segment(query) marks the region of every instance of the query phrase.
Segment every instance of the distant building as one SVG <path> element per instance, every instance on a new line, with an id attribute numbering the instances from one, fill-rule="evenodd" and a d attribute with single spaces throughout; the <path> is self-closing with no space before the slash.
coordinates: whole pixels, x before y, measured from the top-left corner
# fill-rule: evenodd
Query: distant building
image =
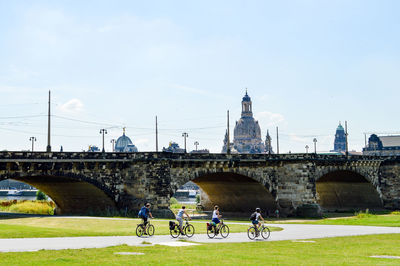
<path id="1" fill-rule="evenodd" d="M 164 152 L 177 153 L 185 153 L 185 149 L 180 148 L 178 144 L 174 142 L 170 142 L 168 147 L 167 148 L 163 147 L 162 151 Z"/>
<path id="2" fill-rule="evenodd" d="M 100 152 L 100 150 L 97 146 L 93 145 L 89 145 L 88 150 L 88 152 Z"/>
<path id="3" fill-rule="evenodd" d="M 115 145 L 115 152 L 138 152 L 138 150 L 136 146 L 134 145 L 129 137 L 125 135 L 125 128 L 123 128 L 123 135 L 118 138 Z"/>
<path id="4" fill-rule="evenodd" d="M 363 155 L 369 155 L 390 156 L 399 156 L 400 154 L 400 135 L 380 136 L 375 135 L 377 134 L 373 134 L 369 137 L 368 141 L 368 145 L 363 150 Z"/>
<path id="5" fill-rule="evenodd" d="M 345 131 L 343 127 L 339 121 L 339 124 L 336 130 L 335 138 L 334 143 L 334 149 L 331 151 L 336 152 L 345 152 L 346 150 L 346 136 Z"/>
<path id="6" fill-rule="evenodd" d="M 271 139 L 268 132 L 264 143 L 261 137 L 261 130 L 258 122 L 253 118 L 252 107 L 252 102 L 246 90 L 246 94 L 242 99 L 242 109 L 241 118 L 236 122 L 234 130 L 233 143 L 230 143 L 230 148 L 232 153 L 249 153 L 253 154 L 260 153 L 266 153 L 272 152 Z M 222 150 L 223 154 L 227 152 L 228 140 L 227 131 L 224 140 L 224 144 Z M 265 143 L 268 143 L 267 148 Z"/>
<path id="7" fill-rule="evenodd" d="M 272 139 L 269 134 L 269 132 L 267 129 L 267 133 L 265 143 L 265 152 L 269 154 L 273 154 L 274 153 L 272 147 Z"/>

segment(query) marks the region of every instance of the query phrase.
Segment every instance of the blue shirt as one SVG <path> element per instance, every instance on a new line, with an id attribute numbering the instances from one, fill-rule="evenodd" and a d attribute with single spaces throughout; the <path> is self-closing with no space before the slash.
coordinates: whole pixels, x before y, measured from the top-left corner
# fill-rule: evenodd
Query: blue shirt
<path id="1" fill-rule="evenodd" d="M 149 215 L 150 210 L 145 206 L 144 205 L 141 209 L 141 216 L 147 218 Z"/>

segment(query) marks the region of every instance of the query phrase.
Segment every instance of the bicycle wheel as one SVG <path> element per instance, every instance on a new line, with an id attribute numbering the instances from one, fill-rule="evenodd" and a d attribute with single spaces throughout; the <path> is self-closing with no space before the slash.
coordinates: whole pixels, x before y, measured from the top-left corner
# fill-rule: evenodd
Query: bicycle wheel
<path id="1" fill-rule="evenodd" d="M 263 227 L 261 231 L 261 234 L 264 239 L 268 239 L 270 235 L 270 231 L 268 227 Z"/>
<path id="2" fill-rule="evenodd" d="M 228 226 L 224 224 L 224 225 L 221 226 L 220 231 L 222 237 L 225 238 L 229 235 L 229 228 Z"/>
<path id="3" fill-rule="evenodd" d="M 194 226 L 190 224 L 189 224 L 185 227 L 185 231 L 184 231 L 187 237 L 192 237 L 194 235 L 195 231 Z"/>
<path id="4" fill-rule="evenodd" d="M 216 229 L 213 225 L 210 230 L 208 227 L 207 230 L 207 234 L 209 238 L 214 238 L 216 235 Z"/>
<path id="5" fill-rule="evenodd" d="M 139 238 L 140 237 L 144 234 L 144 229 L 142 225 L 140 223 L 139 225 L 137 225 L 136 230 L 136 234 Z"/>
<path id="6" fill-rule="evenodd" d="M 173 238 L 177 238 L 180 234 L 180 231 L 178 226 L 176 224 L 172 230 L 170 228 L 170 234 Z"/>
<path id="7" fill-rule="evenodd" d="M 153 225 L 151 224 L 147 226 L 147 233 L 149 236 L 153 236 L 155 232 L 155 229 Z"/>
<path id="8" fill-rule="evenodd" d="M 247 234 L 250 240 L 251 238 L 251 240 L 255 239 L 256 235 L 256 228 L 254 226 L 250 226 L 247 231 Z"/>

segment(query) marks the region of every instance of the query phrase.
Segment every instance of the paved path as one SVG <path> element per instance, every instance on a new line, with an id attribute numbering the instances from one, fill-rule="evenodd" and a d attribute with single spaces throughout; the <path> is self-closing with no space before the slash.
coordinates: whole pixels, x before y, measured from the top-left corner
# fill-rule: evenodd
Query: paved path
<path id="1" fill-rule="evenodd" d="M 125 244 L 130 245 L 142 245 L 143 241 L 154 244 L 173 245 L 191 245 L 186 242 L 180 242 L 168 235 L 157 235 L 152 237 L 120 236 L 98 237 L 73 237 L 51 238 L 36 238 L 14 239 L 0 239 L 0 252 L 18 252 L 35 251 L 43 249 L 50 250 L 70 249 L 93 248 L 100 248 Z M 343 236 L 365 235 L 372 234 L 400 233 L 400 227 L 386 227 L 364 226 L 328 225 L 314 225 L 292 224 L 271 224 L 268 226 L 279 226 L 285 230 L 277 232 L 271 232 L 271 236 L 267 241 L 294 240 Z M 232 233 L 225 239 L 218 237 L 210 239 L 204 234 L 196 235 L 189 240 L 201 243 L 223 243 L 246 242 L 252 242 L 248 238 L 246 233 Z M 179 237 L 178 239 L 188 239 L 185 237 Z M 260 239 L 257 241 L 265 241 Z"/>

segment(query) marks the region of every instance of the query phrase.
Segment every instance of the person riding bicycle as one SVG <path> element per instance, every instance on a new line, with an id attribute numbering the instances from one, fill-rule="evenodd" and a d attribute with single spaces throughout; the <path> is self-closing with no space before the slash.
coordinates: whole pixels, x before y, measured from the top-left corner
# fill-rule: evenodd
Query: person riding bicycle
<path id="1" fill-rule="evenodd" d="M 179 222 L 179 226 L 181 234 L 184 235 L 184 232 L 182 231 L 183 225 L 183 215 L 185 214 L 188 219 L 191 219 L 189 215 L 187 213 L 185 209 L 185 206 L 182 206 L 182 207 L 178 212 L 176 216 L 176 220 Z"/>
<path id="2" fill-rule="evenodd" d="M 154 218 L 151 213 L 150 210 L 151 205 L 150 203 L 146 203 L 140 210 L 139 212 L 139 216 L 143 221 L 144 226 L 145 228 L 148 222 L 148 218 L 149 216 L 153 219 Z"/>
<path id="3" fill-rule="evenodd" d="M 260 208 L 256 208 L 256 210 L 252 215 L 253 218 L 254 216 L 254 220 L 252 220 L 252 223 L 255 227 L 256 225 L 258 230 L 259 229 L 261 225 L 260 218 L 264 223 L 264 218 L 262 217 Z"/>
<path id="4" fill-rule="evenodd" d="M 220 216 L 219 207 L 220 206 L 215 205 L 212 217 L 212 222 L 215 223 L 215 228 L 220 222 L 220 220 L 219 220 L 222 216 L 221 214 Z"/>

